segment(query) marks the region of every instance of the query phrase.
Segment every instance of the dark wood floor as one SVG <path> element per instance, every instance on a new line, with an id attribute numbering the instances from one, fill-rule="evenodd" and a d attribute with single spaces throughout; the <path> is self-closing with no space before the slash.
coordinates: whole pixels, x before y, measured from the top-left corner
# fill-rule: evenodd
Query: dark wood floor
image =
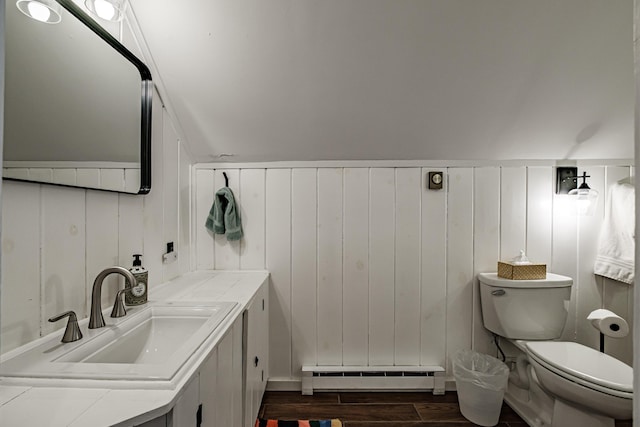
<path id="1" fill-rule="evenodd" d="M 436 396 L 428 392 L 398 392 L 394 393 L 384 392 L 317 392 L 312 396 L 304 396 L 299 392 L 265 392 L 258 417 L 265 419 L 279 419 L 283 420 L 339 418 L 345 427 L 467 427 L 475 425 L 464 418 L 459 410 L 456 392 L 448 392 L 443 396 Z M 528 425 L 510 408 L 504 403 L 501 412 L 498 427 L 525 427 Z M 632 427 L 632 421 L 617 421 L 615 427 Z"/>
<path id="2" fill-rule="evenodd" d="M 338 393 L 326 392 L 318 392 L 311 396 L 302 396 L 300 392 L 265 392 L 259 414 L 260 418 L 288 420 L 303 419 L 318 419 L 339 418 L 345 427 L 458 427 L 475 425 L 464 418 L 459 410 L 456 392 L 449 392 L 442 396 L 436 396 L 428 392 L 342 392 Z M 526 423 L 513 411 L 507 405 L 503 405 L 498 427 L 527 427 Z"/>

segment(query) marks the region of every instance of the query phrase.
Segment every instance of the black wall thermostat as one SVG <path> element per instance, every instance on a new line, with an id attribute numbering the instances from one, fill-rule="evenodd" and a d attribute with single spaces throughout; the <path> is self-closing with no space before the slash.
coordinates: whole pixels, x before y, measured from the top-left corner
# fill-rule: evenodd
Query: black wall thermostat
<path id="1" fill-rule="evenodd" d="M 438 190 L 443 188 L 443 172 L 437 171 L 433 172 L 428 172 L 428 188 L 434 190 Z"/>

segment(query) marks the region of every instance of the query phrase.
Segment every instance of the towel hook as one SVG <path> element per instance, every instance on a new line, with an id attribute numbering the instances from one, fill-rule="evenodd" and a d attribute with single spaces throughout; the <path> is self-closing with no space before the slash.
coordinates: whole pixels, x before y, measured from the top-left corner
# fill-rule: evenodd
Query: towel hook
<path id="1" fill-rule="evenodd" d="M 226 173 L 227 172 L 223 172 L 223 174 L 225 181 L 225 187 L 228 187 L 229 185 L 228 177 Z"/>

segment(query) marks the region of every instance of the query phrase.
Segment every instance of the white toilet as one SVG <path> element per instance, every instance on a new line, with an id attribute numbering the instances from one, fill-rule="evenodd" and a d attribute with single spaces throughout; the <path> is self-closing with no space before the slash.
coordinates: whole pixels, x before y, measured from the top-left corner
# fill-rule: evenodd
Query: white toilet
<path id="1" fill-rule="evenodd" d="M 571 278 L 550 273 L 542 280 L 511 280 L 498 277 L 496 273 L 480 273 L 479 278 L 483 323 L 486 328 L 496 334 L 507 339 L 527 356 L 517 357 L 516 367 L 510 379 L 506 400 L 529 424 L 539 426 L 553 426 L 614 427 L 616 419 L 628 419 L 632 418 L 633 378 L 632 368 L 619 360 L 586 346 L 573 342 L 556 341 L 561 335 L 567 316 L 572 284 Z"/>

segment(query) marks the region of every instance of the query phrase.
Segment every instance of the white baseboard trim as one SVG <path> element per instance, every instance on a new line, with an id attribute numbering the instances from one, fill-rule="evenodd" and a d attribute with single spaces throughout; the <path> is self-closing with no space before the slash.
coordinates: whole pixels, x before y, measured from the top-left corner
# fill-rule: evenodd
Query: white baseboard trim
<path id="1" fill-rule="evenodd" d="M 277 377 L 269 378 L 266 389 L 268 391 L 292 391 L 301 392 L 302 388 L 302 382 L 301 378 Z M 446 377 L 445 382 L 445 391 L 456 391 L 455 379 L 452 377 Z M 367 390 L 360 389 L 362 390 L 351 390 L 354 391 L 369 391 L 373 392 L 378 391 L 424 391 L 420 389 L 410 390 L 405 389 L 403 390 L 377 390 L 373 389 Z M 342 391 L 349 391 L 347 390 L 339 390 Z M 330 391 L 336 391 L 335 389 Z"/>

